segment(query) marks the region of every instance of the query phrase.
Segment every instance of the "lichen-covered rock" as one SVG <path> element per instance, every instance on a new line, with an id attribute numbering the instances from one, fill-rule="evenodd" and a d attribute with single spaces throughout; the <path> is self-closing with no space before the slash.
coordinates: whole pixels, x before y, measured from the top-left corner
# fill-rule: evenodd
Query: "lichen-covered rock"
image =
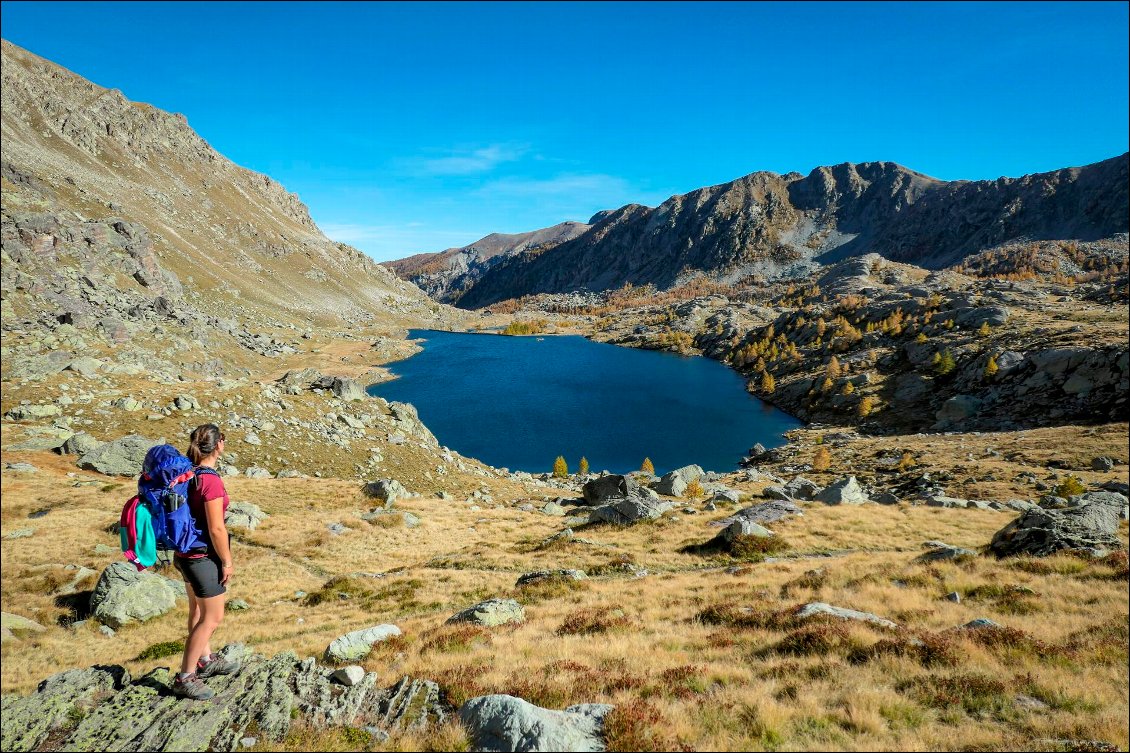
<path id="1" fill-rule="evenodd" d="M 130 682 L 130 673 L 123 667 L 112 665 L 70 670 L 52 676 L 40 683 L 35 694 L 25 697 L 5 696 L 0 725 L 0 747 L 5 751 L 28 751 L 36 749 L 50 734 L 68 725 L 76 709 L 84 711 L 94 705 L 100 695 L 120 689 Z"/>
<path id="2" fill-rule="evenodd" d="M 332 641 L 325 651 L 325 657 L 328 661 L 343 662 L 362 659 L 370 653 L 374 644 L 401 634 L 400 630 L 397 626 L 389 624 L 382 624 L 345 634 Z"/>
<path id="3" fill-rule="evenodd" d="M 1126 498 L 1111 492 L 1083 494 L 1080 506 L 1057 510 L 1038 508 L 1028 510 L 996 533 L 989 546 L 989 550 L 998 557 L 1017 555 L 1046 556 L 1062 550 L 1080 550 L 1097 553 L 1124 548 L 1118 534 L 1119 522 Z"/>
<path id="4" fill-rule="evenodd" d="M 459 717 L 469 736 L 475 749 L 483 751 L 602 751 L 606 749 L 604 738 L 604 719 L 614 706 L 603 704 L 584 704 L 571 706 L 562 711 L 540 708 L 520 698 L 507 695 L 490 695 L 470 699 L 459 710 Z"/>
<path id="5" fill-rule="evenodd" d="M 98 667 L 61 673 L 40 684 L 38 692 L 27 697 L 5 696 L 2 716 L 3 750 L 35 751 L 50 735 L 53 749 L 81 751 L 236 751 L 249 732 L 275 742 L 283 740 L 293 722 L 320 728 L 331 726 L 372 727 L 379 730 L 422 729 L 447 720 L 451 709 L 442 703 L 436 683 L 404 677 L 388 689 L 376 687 L 376 673 L 364 674 L 361 680 L 347 688 L 331 681 L 332 673 L 311 659 L 302 662 L 290 651 L 268 658 L 251 654 L 241 645 L 222 648 L 220 653 L 241 663 L 241 670 L 232 675 L 208 678 L 207 685 L 217 694 L 209 701 L 185 701 L 169 694 L 170 670 L 162 667 L 133 682 L 122 667 Z"/>
<path id="6" fill-rule="evenodd" d="M 174 608 L 177 594 L 166 578 L 149 571 L 139 571 L 131 564 L 125 561 L 112 563 L 103 572 L 90 597 L 90 608 L 93 616 L 101 622 L 115 629 L 136 621 L 143 622 L 166 613 Z"/>
<path id="7" fill-rule="evenodd" d="M 459 612 L 448 619 L 447 623 L 467 622 L 490 627 L 511 623 L 520 623 L 525 621 L 524 609 L 517 601 L 510 599 L 488 599 Z"/>

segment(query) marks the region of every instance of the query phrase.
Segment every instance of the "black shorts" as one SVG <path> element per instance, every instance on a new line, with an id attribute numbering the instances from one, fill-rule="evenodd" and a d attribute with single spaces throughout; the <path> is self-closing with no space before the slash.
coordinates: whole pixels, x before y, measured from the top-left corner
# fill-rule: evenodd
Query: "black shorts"
<path id="1" fill-rule="evenodd" d="M 182 574 L 186 583 L 190 586 L 196 597 L 201 598 L 209 598 L 226 593 L 226 586 L 221 583 L 222 573 L 222 563 L 218 555 L 212 553 L 205 557 L 193 558 L 174 557 L 174 565 Z"/>

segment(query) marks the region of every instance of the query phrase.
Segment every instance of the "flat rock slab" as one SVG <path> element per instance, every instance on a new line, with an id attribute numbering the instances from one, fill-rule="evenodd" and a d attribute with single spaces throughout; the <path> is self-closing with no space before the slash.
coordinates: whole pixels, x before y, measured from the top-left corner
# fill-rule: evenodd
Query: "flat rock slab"
<path id="1" fill-rule="evenodd" d="M 325 651 L 326 661 L 342 662 L 362 659 L 370 653 L 374 644 L 387 640 L 392 637 L 400 635 L 401 631 L 397 626 L 389 624 L 383 624 L 345 634 L 332 641 Z"/>
<path id="2" fill-rule="evenodd" d="M 458 714 L 476 750 L 491 751 L 605 751 L 604 719 L 614 707 L 606 704 L 584 704 L 571 706 L 562 711 L 540 708 L 520 698 L 507 695 L 489 695 L 470 699 L 460 708 Z"/>
<path id="3" fill-rule="evenodd" d="M 448 624 L 464 622 L 491 627 L 511 623 L 520 623 L 525 621 L 524 609 L 517 601 L 510 599 L 488 599 L 455 614 L 446 621 Z"/>
<path id="4" fill-rule="evenodd" d="M 825 615 L 845 619 L 865 622 L 888 628 L 898 628 L 897 624 L 891 621 L 873 614 L 834 606 L 819 601 L 803 605 L 795 614 L 796 618 L 805 619 L 820 615 Z"/>
<path id="5" fill-rule="evenodd" d="M 770 524 L 794 515 L 803 515 L 803 510 L 793 502 L 780 500 L 761 503 L 742 509 L 733 515 L 708 524 L 713 527 L 726 527 L 739 520 L 746 520 L 761 525 Z"/>
<path id="6" fill-rule="evenodd" d="M 548 580 L 573 580 L 577 581 L 587 579 L 587 575 L 584 571 L 572 569 L 559 569 L 555 570 L 549 570 L 537 571 L 521 575 L 517 580 L 516 586 L 530 585 Z"/>

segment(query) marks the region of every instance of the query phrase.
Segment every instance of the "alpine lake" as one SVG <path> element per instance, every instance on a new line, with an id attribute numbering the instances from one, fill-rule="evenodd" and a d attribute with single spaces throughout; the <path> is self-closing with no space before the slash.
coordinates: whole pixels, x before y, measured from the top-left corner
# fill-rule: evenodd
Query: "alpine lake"
<path id="1" fill-rule="evenodd" d="M 409 338 L 423 340 L 421 353 L 388 366 L 396 378 L 367 387 L 369 394 L 414 405 L 423 421 L 444 446 L 493 466 L 536 473 L 551 472 L 556 456 L 563 456 L 574 473 L 582 456 L 588 459 L 591 470 L 624 473 L 638 470 L 644 458 L 650 458 L 658 474 L 692 463 L 717 472 L 734 471 L 750 447 L 759 442 L 769 448 L 783 444 L 783 432 L 802 426 L 802 422 L 747 393 L 743 377 L 712 359 L 596 343 L 577 335 L 513 336 L 411 329 Z"/>

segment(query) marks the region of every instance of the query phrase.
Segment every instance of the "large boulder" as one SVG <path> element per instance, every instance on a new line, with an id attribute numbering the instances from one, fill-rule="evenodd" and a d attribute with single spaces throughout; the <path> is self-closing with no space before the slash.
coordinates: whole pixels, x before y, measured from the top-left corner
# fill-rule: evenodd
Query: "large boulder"
<path id="1" fill-rule="evenodd" d="M 1112 492 L 1082 494 L 1080 506 L 1063 509 L 1034 508 L 1022 514 L 995 534 L 988 550 L 999 557 L 1017 555 L 1046 556 L 1062 550 L 1079 550 L 1096 554 L 1123 548 L 1118 532 L 1121 513 L 1127 502 L 1126 497 Z"/>
<path id="2" fill-rule="evenodd" d="M 373 645 L 395 636 L 400 636 L 401 632 L 397 626 L 389 624 L 382 624 L 344 634 L 330 643 L 324 653 L 326 661 L 340 662 L 355 661 L 363 658 L 371 652 Z"/>
<path id="3" fill-rule="evenodd" d="M 252 531 L 264 520 L 269 516 L 256 505 L 249 502 L 242 501 L 231 504 L 225 516 L 225 525 L 230 528 L 244 528 Z"/>
<path id="4" fill-rule="evenodd" d="M 592 509 L 589 518 L 590 522 L 605 522 L 621 525 L 630 525 L 643 520 L 652 520 L 658 518 L 665 512 L 673 507 L 673 502 L 661 500 L 655 493 L 648 489 L 640 488 L 628 498 L 614 501 Z"/>
<path id="5" fill-rule="evenodd" d="M 174 608 L 177 594 L 168 579 L 149 571 L 139 571 L 130 563 L 122 561 L 109 565 L 102 573 L 90 597 L 90 611 L 96 619 L 114 629 L 133 622 L 143 622 L 166 613 Z"/>
<path id="6" fill-rule="evenodd" d="M 484 751 L 605 751 L 604 719 L 614 707 L 606 704 L 584 704 L 571 706 L 562 711 L 540 708 L 520 698 L 507 695 L 490 695 L 470 699 L 458 710 L 459 717 L 471 740 L 474 749 Z"/>
<path id="7" fill-rule="evenodd" d="M 79 432 L 66 439 L 55 451 L 61 454 L 66 454 L 82 456 L 98 448 L 102 443 L 98 440 L 89 434 L 84 432 Z"/>
<path id="8" fill-rule="evenodd" d="M 391 507 L 397 499 L 408 497 L 409 493 L 405 487 L 398 481 L 393 479 L 380 479 L 367 483 L 363 488 L 363 492 L 366 496 L 377 499 L 383 502 L 386 508 Z"/>
<path id="9" fill-rule="evenodd" d="M 816 494 L 815 499 L 830 505 L 849 504 L 862 504 L 870 501 L 854 476 L 850 476 L 845 479 L 841 479 L 831 484 Z"/>
<path id="10" fill-rule="evenodd" d="M 108 475 L 134 476 L 140 474 L 146 453 L 157 443 L 138 435 L 129 435 L 110 442 L 103 443 L 80 456 L 77 463 L 80 468 L 98 472 Z"/>
<path id="11" fill-rule="evenodd" d="M 658 493 L 667 496 L 681 497 L 690 483 L 699 479 L 704 475 L 703 469 L 697 465 L 689 465 L 671 471 L 663 476 L 659 481 L 651 484 L 651 488 Z"/>
<path id="12" fill-rule="evenodd" d="M 490 627 L 511 623 L 522 623 L 525 619 L 524 609 L 517 601 L 510 599 L 488 599 L 461 611 L 452 616 L 446 621 L 448 624 L 465 622 Z"/>
<path id="13" fill-rule="evenodd" d="M 785 492 L 790 498 L 804 500 L 813 500 L 822 488 L 814 482 L 802 476 L 798 476 L 789 481 L 783 488 Z"/>
<path id="14" fill-rule="evenodd" d="M 330 391 L 340 399 L 348 401 L 365 399 L 367 395 L 363 387 L 356 381 L 348 377 L 330 376 L 323 376 L 313 381 L 313 387 Z"/>
<path id="15" fill-rule="evenodd" d="M 639 489 L 638 483 L 629 476 L 614 474 L 599 477 L 584 484 L 582 491 L 586 505 L 600 505 L 616 500 L 626 499 Z"/>

